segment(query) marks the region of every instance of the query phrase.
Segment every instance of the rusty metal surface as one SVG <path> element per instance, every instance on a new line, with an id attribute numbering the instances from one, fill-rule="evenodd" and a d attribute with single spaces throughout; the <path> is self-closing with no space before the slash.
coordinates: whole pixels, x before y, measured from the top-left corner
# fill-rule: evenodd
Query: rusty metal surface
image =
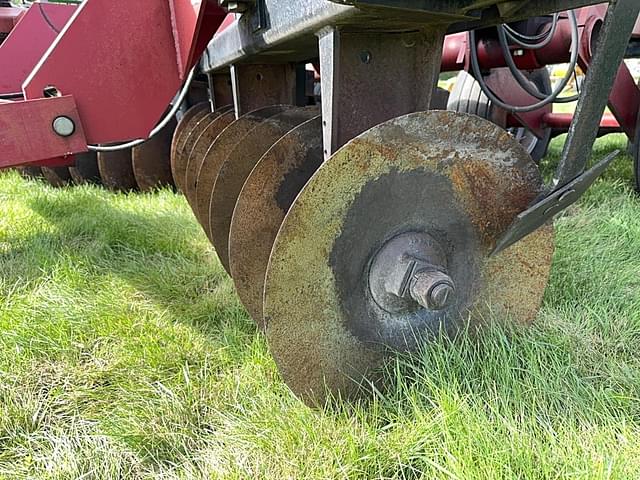
<path id="1" fill-rule="evenodd" d="M 497 239 L 521 210 L 540 193 L 542 182 L 538 169 L 520 145 L 505 130 L 477 117 L 450 112 L 431 112 L 409 114 L 374 128 L 356 138 L 325 162 L 303 189 L 286 216 L 272 250 L 265 283 L 264 312 L 268 342 L 282 376 L 293 391 L 309 403 L 323 403 L 326 394 L 325 385 L 333 394 L 355 395 L 358 391 L 356 383 L 382 363 L 390 349 L 413 350 L 418 342 L 436 336 L 441 328 L 452 334 L 468 321 L 474 326 L 493 319 L 529 323 L 537 314 L 548 279 L 554 246 L 552 228 L 545 228 L 498 257 L 488 259 Z M 374 306 L 368 293 L 367 266 L 372 256 L 390 239 L 407 232 L 426 232 L 445 246 L 449 273 L 456 285 L 456 304 L 439 312 L 423 309 L 413 314 L 392 315 Z"/>
<path id="2" fill-rule="evenodd" d="M 131 149 L 112 152 L 98 152 L 98 165 L 103 185 L 107 188 L 114 191 L 128 192 L 137 190 L 137 185 L 132 165 Z"/>
<path id="3" fill-rule="evenodd" d="M 66 186 L 72 183 L 72 178 L 68 167 L 42 167 L 42 172 L 43 176 L 48 183 L 52 186 L 57 188 L 61 188 Z"/>
<path id="4" fill-rule="evenodd" d="M 234 208 L 243 185 L 249 175 L 265 153 L 279 140 L 293 128 L 318 115 L 319 111 L 315 106 L 305 108 L 293 108 L 272 117 L 254 127 L 236 146 L 229 154 L 221 165 L 213 187 L 210 203 L 211 240 L 222 264 L 229 272 L 229 253 L 228 248 L 230 227 Z"/>
<path id="5" fill-rule="evenodd" d="M 214 184 L 220 168 L 228 155 L 242 138 L 258 124 L 292 106 L 274 105 L 248 113 L 229 125 L 212 143 L 204 157 L 197 176 L 196 199 L 194 211 L 210 241 L 212 239 L 209 209 L 211 196 Z"/>
<path id="6" fill-rule="evenodd" d="M 281 224 L 294 199 L 323 161 L 322 126 L 322 117 L 317 116 L 292 130 L 280 139 L 262 158 L 245 182 L 234 210 L 229 237 L 229 247 L 230 269 L 240 299 L 258 325 L 264 329 L 263 316 L 262 312 L 264 281 L 271 250 Z"/>
<path id="7" fill-rule="evenodd" d="M 280 104 L 295 104 L 296 98 L 296 70 L 295 65 L 288 63 L 268 64 L 234 65 L 231 69 L 231 78 L 235 111 L 238 116 L 266 106 Z"/>
<path id="8" fill-rule="evenodd" d="M 207 111 L 204 116 L 196 115 L 191 123 L 192 126 L 184 136 L 182 148 L 178 150 L 173 167 L 174 179 L 181 191 L 186 194 L 186 177 L 189 160 L 191 152 L 195 144 L 201 135 L 213 121 L 223 114 L 219 111 L 213 112 Z"/>
<path id="9" fill-rule="evenodd" d="M 69 172 L 73 180 L 76 185 L 91 184 L 100 184 L 102 183 L 98 166 L 97 154 L 94 152 L 89 152 L 82 154 L 78 154 L 74 156 L 74 166 L 69 166 Z"/>
<path id="10" fill-rule="evenodd" d="M 160 187 L 169 186 L 174 186 L 173 177 L 171 170 L 171 147 L 173 135 L 177 125 L 176 120 L 172 120 L 155 136 L 141 145 L 137 146 L 132 149 L 132 166 L 137 185 L 141 191 L 150 191 Z"/>
<path id="11" fill-rule="evenodd" d="M 322 82 L 322 113 L 325 124 L 324 131 L 325 159 L 348 141 L 370 128 L 390 119 L 416 111 L 428 110 L 440 69 L 444 33 L 444 27 L 433 27 L 428 31 L 401 34 L 395 33 L 358 33 L 344 32 L 337 28 L 326 29 L 319 36 L 319 47 Z"/>
<path id="12" fill-rule="evenodd" d="M 175 185 L 183 192 L 183 182 L 186 165 L 188 158 L 185 158 L 185 145 L 190 135 L 192 130 L 204 117 L 210 113 L 210 107 L 208 103 L 204 102 L 195 105 L 187 111 L 179 123 L 174 134 L 171 147 L 171 170 Z"/>
<path id="13" fill-rule="evenodd" d="M 221 114 L 210 122 L 198 137 L 189 154 L 185 176 L 185 188 L 184 193 L 191 206 L 195 206 L 196 199 L 197 175 L 200 170 L 206 154 L 211 145 L 222 131 L 235 120 L 235 113 L 229 105 L 216 110 Z"/>

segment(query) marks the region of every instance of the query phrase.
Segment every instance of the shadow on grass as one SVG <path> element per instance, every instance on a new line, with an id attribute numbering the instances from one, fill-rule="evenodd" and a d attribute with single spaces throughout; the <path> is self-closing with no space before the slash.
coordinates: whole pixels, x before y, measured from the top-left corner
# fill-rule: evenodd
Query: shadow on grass
<path id="1" fill-rule="evenodd" d="M 61 262 L 71 263 L 74 268 L 87 269 L 87 283 L 93 278 L 113 276 L 122 280 L 139 293 L 158 310 L 168 312 L 171 318 L 196 328 L 206 335 L 215 336 L 220 321 L 228 318 L 241 319 L 243 331 L 250 335 L 255 329 L 233 293 L 231 282 L 208 245 L 200 228 L 191 216 L 166 206 L 164 211 L 153 211 L 157 202 L 124 208 L 107 193 L 92 188 L 76 188 L 58 192 L 54 195 L 36 195 L 28 201 L 28 206 L 47 223 L 33 235 L 21 236 L 19 231 L 3 240 L 7 248 L 0 250 L 0 261 L 13 266 L 3 270 L 5 282 L 27 284 L 43 279 Z M 124 203 L 128 203 L 128 197 L 118 196 Z"/>

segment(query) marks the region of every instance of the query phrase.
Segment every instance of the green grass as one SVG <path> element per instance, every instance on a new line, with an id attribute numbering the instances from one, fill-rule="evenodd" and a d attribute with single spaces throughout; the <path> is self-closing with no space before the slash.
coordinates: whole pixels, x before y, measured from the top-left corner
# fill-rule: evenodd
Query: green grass
<path id="1" fill-rule="evenodd" d="M 263 337 L 255 329 L 182 197 L 165 190 L 153 195 L 116 195 L 91 187 L 56 190 L 9 173 L 0 174 L 0 470 L 2 479 L 271 478 L 275 479 L 340 478 L 574 479 L 640 479 L 640 201 L 632 194 L 630 159 L 623 155 L 581 202 L 557 220 L 557 249 L 551 281 L 536 325 L 529 329 L 496 327 L 474 341 L 464 337 L 430 344 L 412 358 L 401 358 L 389 367 L 390 389 L 362 403 L 333 405 L 313 411 L 297 400 L 280 380 Z M 597 143 L 597 157 L 626 145 L 620 136 L 611 136 Z M 556 162 L 562 139 L 555 141 L 548 164 Z"/>

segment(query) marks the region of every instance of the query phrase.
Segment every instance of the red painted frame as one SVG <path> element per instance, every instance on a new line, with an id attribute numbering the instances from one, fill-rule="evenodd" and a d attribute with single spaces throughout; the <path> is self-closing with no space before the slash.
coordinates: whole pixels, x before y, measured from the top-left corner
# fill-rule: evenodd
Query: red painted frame
<path id="1" fill-rule="evenodd" d="M 620 66 L 609 100 L 609 106 L 618 125 L 618 130 L 624 132 L 632 142 L 635 141 L 640 103 L 640 90 L 625 63 Z M 524 70 L 540 69 L 547 65 L 567 63 L 570 59 L 571 32 L 568 20 L 564 19 L 559 22 L 558 28 L 552 42 L 546 47 L 537 51 L 531 50 L 521 51 L 519 55 L 514 55 L 515 65 Z M 607 11 L 607 3 L 595 6 L 582 8 L 577 11 L 578 21 L 580 28 L 580 41 L 579 64 L 585 73 L 589 68 L 595 38 L 594 30 L 603 21 Z M 469 53 L 468 34 L 462 33 L 446 37 L 443 52 L 442 71 L 469 70 Z M 509 103 L 521 105 L 534 103 L 533 99 L 527 100 L 528 96 L 518 85 L 503 76 L 497 81 L 491 83 L 491 75 L 488 79 L 495 93 Z M 506 66 L 502 50 L 496 40 L 480 40 L 478 44 L 479 61 L 483 69 L 488 70 L 501 68 Z M 546 127 L 544 120 L 550 111 L 539 111 L 532 114 L 518 115 L 516 124 L 523 125 L 536 132 Z M 610 119 L 603 121 L 602 130 L 607 131 L 612 129 Z M 564 116 L 553 120 L 556 127 L 568 118 Z M 633 36 L 640 37 L 640 18 Z M 510 125 L 514 126 L 513 118 L 508 118 Z M 571 122 L 565 124 L 567 130 Z"/>
<path id="2" fill-rule="evenodd" d="M 24 81 L 22 87 L 26 99 L 41 99 L 36 102 L 20 102 L 2 103 L 0 110 L 0 126 L 5 126 L 0 153 L 0 168 L 18 165 L 85 151 L 88 144 L 103 144 L 147 137 L 162 115 L 226 16 L 215 0 L 135 0 L 88 0 L 75 10 L 71 18 Z M 54 98 L 44 98 L 51 90 L 72 100 L 79 114 L 75 118 L 76 132 L 63 142 L 50 142 L 53 134 L 50 117 L 64 114 L 63 103 Z M 35 119 L 35 125 L 27 128 L 22 120 L 23 128 L 9 128 L 17 119 Z M 17 36 L 25 34 L 20 24 L 11 32 Z M 33 136 L 36 128 L 45 130 Z M 29 151 L 25 152 L 23 145 L 29 145 Z"/>
<path id="3" fill-rule="evenodd" d="M 24 80 L 33 70 L 71 17 L 77 6 L 72 5 L 50 3 L 36 3 L 25 12 L 0 48 L 0 94 L 21 93 Z"/>

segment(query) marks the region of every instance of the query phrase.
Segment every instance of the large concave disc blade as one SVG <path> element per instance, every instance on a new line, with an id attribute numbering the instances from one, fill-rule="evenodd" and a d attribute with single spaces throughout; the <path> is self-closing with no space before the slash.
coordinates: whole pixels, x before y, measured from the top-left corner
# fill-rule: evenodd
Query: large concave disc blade
<path id="1" fill-rule="evenodd" d="M 69 172 L 75 184 L 79 185 L 88 184 L 94 184 L 98 185 L 102 183 L 98 166 L 97 154 L 94 152 L 88 152 L 74 155 L 75 166 L 69 168 Z"/>
<path id="2" fill-rule="evenodd" d="M 160 187 L 174 185 L 170 162 L 172 138 L 177 126 L 177 121 L 173 118 L 163 129 L 154 136 L 142 144 L 137 146 L 132 149 L 132 163 L 134 175 L 137 183 L 141 191 L 150 191 Z"/>
<path id="3" fill-rule="evenodd" d="M 235 120 L 235 113 L 229 106 L 221 110 L 223 113 L 208 124 L 194 144 L 189 155 L 185 177 L 185 189 L 184 193 L 197 216 L 194 208 L 196 200 L 197 175 L 203 163 L 206 154 L 212 144 L 221 132 Z"/>
<path id="4" fill-rule="evenodd" d="M 179 179 L 184 173 L 183 169 L 187 162 L 183 157 L 185 143 L 193 127 L 205 116 L 210 113 L 210 104 L 203 102 L 195 105 L 190 108 L 179 121 L 174 134 L 171 146 L 171 170 L 175 185 L 180 189 Z"/>
<path id="5" fill-rule="evenodd" d="M 41 170 L 43 175 L 45 179 L 51 186 L 59 188 L 69 185 L 73 181 L 68 167 L 42 167 Z"/>
<path id="6" fill-rule="evenodd" d="M 133 170 L 131 149 L 126 149 L 110 152 L 98 152 L 98 165 L 103 185 L 107 188 L 114 191 L 127 192 L 137 190 L 137 184 Z"/>
<path id="7" fill-rule="evenodd" d="M 230 269 L 240 299 L 259 326 L 263 327 L 263 317 L 262 313 L 264 280 L 270 253 L 280 226 L 294 199 L 323 161 L 322 121 L 319 115 L 290 131 L 269 149 L 261 159 L 245 182 L 234 210 L 229 237 L 229 247 Z"/>
<path id="8" fill-rule="evenodd" d="M 218 135 L 205 154 L 197 176 L 194 211 L 210 240 L 211 239 L 209 209 L 211 195 L 215 181 L 221 166 L 229 154 L 244 137 L 250 131 L 258 124 L 275 115 L 293 107 L 286 105 L 274 105 L 249 112 L 233 122 Z"/>
<path id="9" fill-rule="evenodd" d="M 293 128 L 318 115 L 318 109 L 314 107 L 293 108 L 272 117 L 254 127 L 236 146 L 229 154 L 221 166 L 212 191 L 209 210 L 212 242 L 220 260 L 224 267 L 229 272 L 229 258 L 228 245 L 231 220 L 237 199 L 245 181 L 255 166 L 266 152 L 281 138 Z"/>
<path id="10" fill-rule="evenodd" d="M 348 395 L 358 392 L 357 385 L 393 351 L 412 351 L 423 341 L 433 338 L 441 331 L 453 333 L 469 323 L 474 326 L 498 317 L 527 324 L 536 316 L 548 279 L 554 245 L 552 227 L 545 227 L 496 257 L 488 258 L 497 241 L 512 222 L 541 192 L 542 181 L 537 167 L 520 145 L 507 133 L 484 119 L 464 114 L 432 111 L 404 116 L 379 125 L 351 141 L 323 164 L 303 189 L 286 216 L 273 247 L 265 281 L 264 312 L 268 342 L 282 376 L 293 391 L 310 403 L 322 403 L 328 393 Z M 375 300 L 372 261 L 397 239 L 415 235 L 428 235 L 439 248 L 455 287 L 454 299 L 444 309 L 428 309 L 413 303 L 411 309 L 384 308 Z"/>

